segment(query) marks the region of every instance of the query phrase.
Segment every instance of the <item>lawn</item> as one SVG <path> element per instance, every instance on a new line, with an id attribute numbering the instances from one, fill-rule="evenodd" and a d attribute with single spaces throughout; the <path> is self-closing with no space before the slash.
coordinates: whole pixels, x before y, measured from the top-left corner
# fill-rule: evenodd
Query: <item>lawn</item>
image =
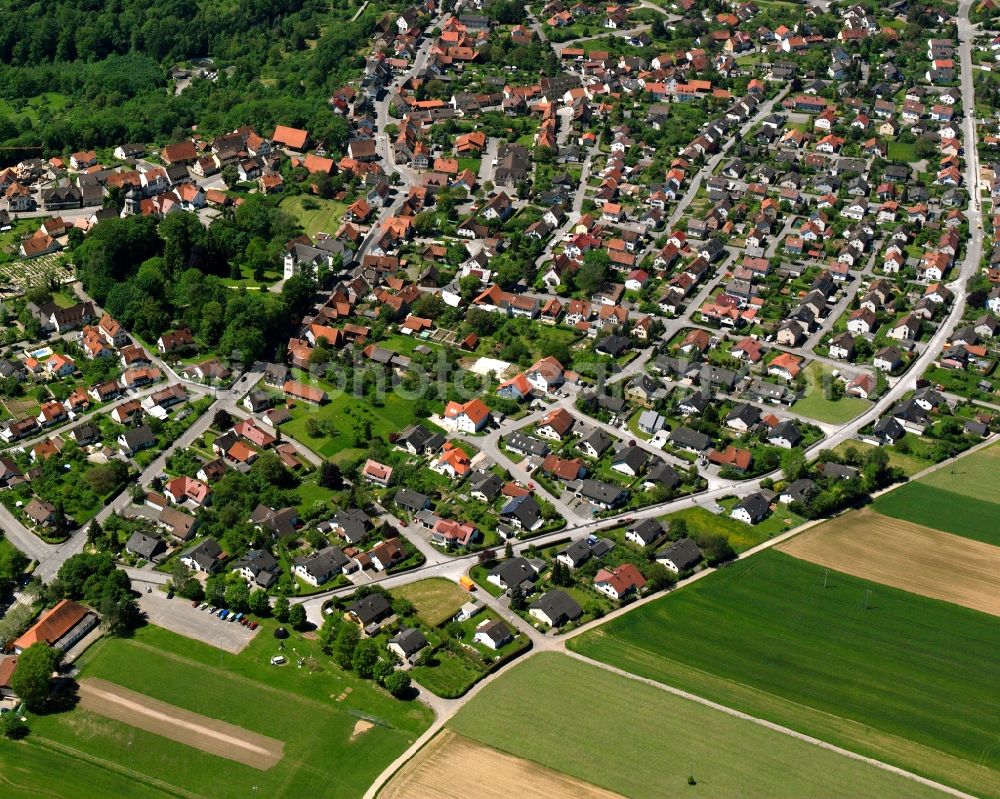
<path id="1" fill-rule="evenodd" d="M 636 799 L 670 796 L 710 797 L 731 796 L 836 796 L 929 797 L 936 794 L 918 784 L 782 734 L 562 655 L 544 653 L 534 656 L 487 686 L 447 724 L 458 734 Z"/>
<path id="2" fill-rule="evenodd" d="M 313 237 L 321 231 L 333 235 L 339 227 L 341 218 L 348 206 L 344 203 L 301 195 L 284 198 L 280 204 L 281 208 L 293 216 L 303 228 L 307 234 Z"/>
<path id="3" fill-rule="evenodd" d="M 464 604 L 471 600 L 469 593 L 450 580 L 442 578 L 430 578 L 410 583 L 393 589 L 394 596 L 406 599 L 413 603 L 421 620 L 430 627 L 436 627 L 451 619 Z"/>
<path id="4" fill-rule="evenodd" d="M 666 520 L 684 519 L 689 534 L 723 534 L 737 553 L 745 551 L 767 540 L 774 535 L 803 523 L 803 519 L 783 506 L 767 519 L 756 525 L 749 525 L 731 518 L 725 513 L 717 515 L 700 507 L 685 509 L 663 517 Z"/>
<path id="5" fill-rule="evenodd" d="M 377 404 L 366 398 L 353 396 L 348 393 L 340 392 L 331 395 L 331 401 L 322 407 L 299 404 L 292 411 L 292 418 L 284 427 L 288 435 L 306 445 L 320 455 L 342 461 L 366 448 L 371 435 L 385 437 L 418 420 L 413 414 L 413 402 L 394 393 L 386 393 L 381 403 Z M 323 426 L 323 435 L 314 438 L 308 434 L 308 419 L 314 419 Z M 365 438 L 365 424 L 370 424 L 370 436 Z M 425 426 L 434 427 L 425 421 Z M 327 391 L 327 386 L 319 385 Z"/>
<path id="6" fill-rule="evenodd" d="M 483 677 L 485 672 L 467 657 L 442 648 L 436 651 L 432 656 L 434 665 L 418 665 L 411 670 L 411 676 L 417 683 L 438 696 L 449 698 L 462 696 L 477 682 Z"/>
<path id="7" fill-rule="evenodd" d="M 894 468 L 900 469 L 905 476 L 909 477 L 933 465 L 934 461 L 909 452 L 905 453 L 901 452 L 894 446 L 883 447 L 889 457 L 889 465 Z M 843 443 L 831 450 L 835 455 L 842 456 L 851 448 L 863 454 L 875 446 L 863 441 L 852 440 Z"/>
<path id="8" fill-rule="evenodd" d="M 889 160 L 900 162 L 910 162 L 919 161 L 920 159 L 915 150 L 915 144 L 893 141 L 888 144 L 888 156 Z"/>
<path id="9" fill-rule="evenodd" d="M 264 287 L 271 285 L 283 277 L 283 273 L 281 269 L 265 270 L 261 281 L 257 281 L 254 277 L 252 268 L 245 264 L 240 267 L 240 278 L 226 277 L 220 281 L 229 288 L 245 288 L 248 290 L 260 290 Z M 194 359 L 196 362 L 202 360 L 205 356 L 199 355 Z"/>
<path id="10" fill-rule="evenodd" d="M 859 415 L 871 406 L 870 402 L 855 397 L 845 397 L 835 400 L 830 397 L 830 391 L 827 382 L 836 379 L 815 361 L 807 369 L 807 386 L 804 397 L 791 406 L 792 410 L 804 416 L 823 422 L 833 424 L 844 424 Z"/>
<path id="11" fill-rule="evenodd" d="M 247 796 L 260 790 L 260 795 L 353 797 L 361 796 L 374 778 L 429 725 L 431 714 L 421 705 L 392 699 L 387 693 L 336 668 L 314 642 L 297 635 L 285 642 L 285 653 L 293 664 L 279 669 L 268 664 L 279 645 L 270 634 L 273 624 L 268 624 L 243 652 L 235 656 L 153 626 L 140 629 L 133 640 L 104 639 L 82 658 L 82 676 L 103 678 L 169 703 L 280 739 L 285 743 L 285 756 L 277 766 L 262 772 L 82 710 L 32 719 L 32 741 L 49 742 L 86 753 L 89 760 L 120 771 L 123 767 L 172 787 L 174 794 L 185 792 L 222 798 Z M 376 726 L 351 741 L 360 714 L 381 720 Z M 47 776 L 34 785 L 38 796 L 49 785 Z M 295 656 L 316 657 L 296 669 Z"/>
<path id="12" fill-rule="evenodd" d="M 1000 504 L 986 501 L 939 488 L 921 481 L 907 484 L 878 498 L 872 508 L 883 514 L 965 537 L 1000 546 Z"/>
<path id="13" fill-rule="evenodd" d="M 1000 751 L 996 747 L 995 717 L 1000 710 L 1000 665 L 994 656 L 1000 643 L 1000 626 L 993 617 L 842 574 L 770 550 L 731 565 L 695 583 L 571 641 L 570 648 L 642 676 L 680 687 L 699 695 L 980 795 L 1000 796 Z"/>

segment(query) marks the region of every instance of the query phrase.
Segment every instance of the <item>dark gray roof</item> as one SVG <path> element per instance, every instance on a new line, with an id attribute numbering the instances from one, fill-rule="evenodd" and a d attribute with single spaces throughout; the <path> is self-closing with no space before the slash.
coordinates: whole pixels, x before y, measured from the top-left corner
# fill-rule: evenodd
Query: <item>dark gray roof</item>
<path id="1" fill-rule="evenodd" d="M 822 468 L 822 475 L 827 478 L 835 478 L 848 479 L 857 476 L 858 472 L 857 468 L 830 461 L 827 461 Z"/>
<path id="2" fill-rule="evenodd" d="M 767 515 L 770 503 L 759 491 L 749 495 L 739 502 L 735 507 L 745 509 L 752 519 L 762 519 Z"/>
<path id="3" fill-rule="evenodd" d="M 430 502 L 429 498 L 420 493 L 404 487 L 399 489 L 394 496 L 394 502 L 400 506 L 414 511 L 423 509 L 428 506 Z"/>
<path id="4" fill-rule="evenodd" d="M 507 447 L 516 451 L 524 453 L 528 455 L 543 456 L 550 450 L 548 444 L 538 439 L 523 433 L 517 431 L 506 437 L 505 442 Z"/>
<path id="5" fill-rule="evenodd" d="M 332 524 L 339 528 L 339 533 L 344 540 L 352 544 L 360 543 L 367 537 L 371 524 L 370 519 L 365 511 L 356 508 L 339 510 L 333 517 Z"/>
<path id="6" fill-rule="evenodd" d="M 802 435 L 795 423 L 789 420 L 786 420 L 781 422 L 773 428 L 768 435 L 768 440 L 771 441 L 781 438 L 788 440 L 794 446 L 801 440 Z"/>
<path id="7" fill-rule="evenodd" d="M 410 628 L 399 631 L 396 635 L 389 639 L 389 644 L 395 644 L 399 646 L 403 652 L 405 657 L 409 658 L 414 654 L 427 645 L 427 640 L 420 630 L 413 628 Z"/>
<path id="8" fill-rule="evenodd" d="M 690 538 L 683 538 L 673 543 L 666 548 L 656 553 L 657 560 L 668 560 L 676 566 L 679 572 L 687 571 L 695 566 L 702 559 L 702 555 L 696 544 Z"/>
<path id="9" fill-rule="evenodd" d="M 255 549 L 249 551 L 231 565 L 233 570 L 247 568 L 251 573 L 255 581 L 266 587 L 275 580 L 279 569 L 279 564 L 277 560 L 269 551 L 261 549 Z"/>
<path id="10" fill-rule="evenodd" d="M 490 574 L 498 576 L 505 587 L 511 589 L 526 583 L 534 583 L 537 578 L 537 574 L 526 559 L 521 557 L 515 557 L 502 562 L 492 569 Z"/>
<path id="11" fill-rule="evenodd" d="M 708 436 L 704 434 L 686 427 L 680 427 L 670 433 L 669 440 L 676 445 L 701 451 L 705 449 L 709 446 L 710 440 Z"/>
<path id="12" fill-rule="evenodd" d="M 164 542 L 160 538 L 141 531 L 137 531 L 131 536 L 126 545 L 126 550 L 149 560 L 165 550 Z"/>
<path id="13" fill-rule="evenodd" d="M 781 493 L 781 495 L 790 497 L 793 502 L 800 502 L 806 500 L 809 494 L 813 489 L 815 485 L 814 481 L 807 478 L 801 478 L 788 485 Z"/>
<path id="14" fill-rule="evenodd" d="M 639 537 L 643 546 L 648 546 L 653 543 L 665 534 L 665 529 L 663 524 L 656 519 L 645 519 L 634 523 L 628 528 L 627 532 Z"/>
<path id="15" fill-rule="evenodd" d="M 470 477 L 469 482 L 471 489 L 482 493 L 488 500 L 492 500 L 500 493 L 503 483 L 496 475 L 490 472 L 475 472 Z"/>
<path id="16" fill-rule="evenodd" d="M 490 638 L 495 645 L 499 645 L 513 637 L 513 633 L 509 626 L 503 621 L 498 619 L 494 619 L 482 623 L 476 630 L 476 634 L 483 634 Z"/>
<path id="17" fill-rule="evenodd" d="M 530 605 L 530 609 L 540 609 L 552 621 L 555 626 L 561 626 L 567 622 L 579 618 L 583 612 L 580 606 L 565 592 L 558 590 L 551 590 Z"/>
<path id="18" fill-rule="evenodd" d="M 350 561 L 340 547 L 330 546 L 319 550 L 305 557 L 295 559 L 292 565 L 304 567 L 306 571 L 317 579 L 326 578 L 330 575 L 343 569 Z"/>
<path id="19" fill-rule="evenodd" d="M 625 446 L 613 456 L 612 465 L 624 464 L 636 473 L 640 472 L 649 459 L 649 455 L 642 448 L 635 446 Z"/>
<path id="20" fill-rule="evenodd" d="M 373 593 L 354 602 L 347 607 L 347 611 L 355 615 L 362 624 L 366 626 L 374 621 L 378 621 L 390 615 L 392 611 L 389 600 L 382 593 Z"/>
<path id="21" fill-rule="evenodd" d="M 210 571 L 214 568 L 222 553 L 222 549 L 218 543 L 214 538 L 209 537 L 205 539 L 185 553 L 185 557 L 192 559 L 204 569 Z"/>
<path id="22" fill-rule="evenodd" d="M 541 509 L 534 497 L 530 495 L 511 498 L 503 507 L 500 512 L 500 517 L 514 517 L 524 528 L 531 529 L 541 517 Z"/>
<path id="23" fill-rule="evenodd" d="M 668 489 L 673 488 L 680 484 L 681 480 L 675 469 L 670 465 L 661 459 L 655 458 L 652 466 L 648 469 L 645 479 L 645 483 L 657 483 Z"/>
<path id="24" fill-rule="evenodd" d="M 616 486 L 611 485 L 600 480 L 590 479 L 585 479 L 581 481 L 580 490 L 581 495 L 585 498 L 605 504 L 612 505 L 622 500 L 626 494 L 624 490 Z"/>
<path id="25" fill-rule="evenodd" d="M 595 428 L 591 433 L 581 440 L 580 444 L 587 443 L 600 455 L 611 445 L 611 437 L 600 428 Z"/>
<path id="26" fill-rule="evenodd" d="M 747 426 L 751 426 L 759 421 L 761 413 L 757 407 L 748 403 L 742 403 L 733 407 L 726 419 L 727 422 L 738 420 L 743 421 Z"/>

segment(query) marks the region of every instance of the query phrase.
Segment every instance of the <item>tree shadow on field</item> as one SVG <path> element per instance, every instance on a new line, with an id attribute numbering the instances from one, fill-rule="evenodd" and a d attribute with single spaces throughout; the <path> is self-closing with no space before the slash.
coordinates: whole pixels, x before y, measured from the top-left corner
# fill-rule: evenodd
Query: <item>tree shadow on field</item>
<path id="1" fill-rule="evenodd" d="M 74 709 L 79 703 L 79 685 L 75 679 L 71 677 L 61 675 L 52 680 L 51 692 L 43 707 L 35 709 L 36 715 L 51 715 L 65 713 Z"/>

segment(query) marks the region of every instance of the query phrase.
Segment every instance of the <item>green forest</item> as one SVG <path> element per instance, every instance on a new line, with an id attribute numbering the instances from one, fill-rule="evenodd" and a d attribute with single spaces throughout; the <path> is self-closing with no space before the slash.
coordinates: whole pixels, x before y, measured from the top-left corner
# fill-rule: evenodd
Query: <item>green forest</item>
<path id="1" fill-rule="evenodd" d="M 331 4 L 314 0 L 120 0 L 98 3 L 86 0 L 25 3 L 13 0 L 0 6 L 0 140 L 4 165 L 38 155 L 131 142 L 167 142 L 181 139 L 192 125 L 211 135 L 251 124 L 265 135 L 277 123 L 307 128 L 333 150 L 342 146 L 347 127 L 329 110 L 328 95 L 363 65 L 363 46 L 387 6 L 372 4 L 353 22 L 362 0 Z M 217 80 L 194 80 L 181 94 L 175 94 L 170 70 L 195 58 L 212 58 L 219 69 Z"/>

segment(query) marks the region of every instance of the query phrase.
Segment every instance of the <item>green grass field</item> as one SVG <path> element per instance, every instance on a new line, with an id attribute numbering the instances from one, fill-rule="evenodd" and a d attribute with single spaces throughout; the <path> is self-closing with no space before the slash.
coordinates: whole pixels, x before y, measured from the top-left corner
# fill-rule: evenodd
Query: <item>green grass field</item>
<path id="1" fill-rule="evenodd" d="M 635 799 L 674 796 L 707 797 L 757 796 L 930 797 L 938 793 L 911 781 L 760 726 L 563 655 L 544 653 L 534 656 L 487 686 L 447 724 L 453 731 L 490 746 L 539 763 Z M 692 775 L 696 785 L 687 784 Z"/>
<path id="2" fill-rule="evenodd" d="M 1000 504 L 984 501 L 926 484 L 921 481 L 907 484 L 878 498 L 872 507 L 882 514 L 991 544 L 1000 546 Z"/>
<path id="3" fill-rule="evenodd" d="M 16 744 L 0 737 L 0 791 L 6 799 L 37 799 L 44 797 L 51 799 L 82 799 L 112 797 L 127 799 L 156 799 L 178 795 L 167 791 L 121 767 L 101 761 L 92 760 L 83 752 L 65 750 L 52 743 L 29 738 Z"/>
<path id="4" fill-rule="evenodd" d="M 852 397 L 844 397 L 837 400 L 828 399 L 820 391 L 815 391 L 795 402 L 791 407 L 795 412 L 812 419 L 822 422 L 833 424 L 842 424 L 848 422 L 868 409 L 872 405 L 867 401 Z"/>
<path id="5" fill-rule="evenodd" d="M 833 424 L 843 424 L 859 415 L 871 406 L 870 402 L 855 397 L 842 397 L 834 401 L 828 395 L 827 382 L 834 379 L 831 373 L 815 361 L 806 368 L 808 384 L 804 397 L 791 406 L 795 412 L 818 421 Z"/>
<path id="6" fill-rule="evenodd" d="M 30 742 L 86 752 L 90 762 L 107 765 L 109 772 L 122 770 L 173 788 L 173 792 L 215 797 L 274 796 L 360 797 L 376 775 L 426 728 L 432 716 L 421 704 L 395 701 L 386 693 L 334 667 L 313 642 L 296 635 L 285 643 L 285 653 L 293 663 L 279 669 L 268 664 L 277 647 L 269 624 L 240 655 L 232 655 L 153 626 L 140 629 L 133 640 L 104 639 L 87 652 L 82 660 L 82 677 L 100 677 L 161 700 L 280 739 L 285 743 L 284 759 L 269 771 L 259 771 L 80 709 L 63 714 L 32 718 Z M 357 718 L 351 712 L 374 716 L 386 722 L 351 740 Z M 316 655 L 315 666 L 295 667 L 294 656 Z M 44 794 L 48 779 L 42 772 L 33 785 L 36 797 Z M 115 796 L 99 788 L 73 796 Z"/>
<path id="7" fill-rule="evenodd" d="M 923 484 L 959 494 L 963 496 L 990 502 L 997 501 L 997 493 L 993 483 L 1000 468 L 1000 447 L 994 444 L 962 458 L 953 464 L 935 471 L 919 480 Z"/>
<path id="8" fill-rule="evenodd" d="M 961 458 L 952 464 L 934 471 L 917 481 L 903 486 L 878 498 L 872 507 L 887 516 L 910 521 L 965 537 L 1000 546 L 1000 503 L 996 502 L 995 480 L 1000 461 L 1000 447 L 993 445 Z"/>
<path id="9" fill-rule="evenodd" d="M 371 425 L 371 436 L 383 436 L 398 431 L 417 420 L 413 413 L 413 402 L 394 393 L 386 393 L 381 403 L 376 405 L 367 399 L 352 396 L 348 393 L 331 394 L 331 402 L 318 408 L 301 403 L 292 410 L 292 419 L 282 427 L 288 434 L 320 455 L 342 460 L 361 451 L 363 447 L 359 445 L 366 421 Z M 306 432 L 309 418 L 313 418 L 328 428 L 321 437 L 313 438 Z M 329 390 L 329 386 L 319 385 L 325 390 Z M 424 424 L 433 428 L 425 419 Z"/>
<path id="10" fill-rule="evenodd" d="M 900 469 L 905 476 L 909 477 L 933 465 L 933 461 L 910 452 L 906 453 L 899 452 L 894 446 L 882 447 L 889 457 L 889 463 L 891 467 Z M 853 440 L 842 443 L 830 451 L 837 455 L 844 455 L 848 450 L 853 449 L 859 452 L 864 453 L 874 448 L 874 445 L 861 441 Z"/>
<path id="11" fill-rule="evenodd" d="M 731 518 L 725 513 L 717 515 L 700 507 L 686 509 L 661 517 L 667 520 L 684 519 L 689 534 L 723 534 L 737 553 L 745 551 L 767 540 L 774 535 L 801 524 L 806 520 L 791 512 L 786 506 L 781 506 L 778 510 L 765 520 L 756 525 L 749 525 Z M 724 504 L 730 507 L 736 503 L 731 501 Z"/>
<path id="12" fill-rule="evenodd" d="M 915 148 L 915 144 L 893 141 L 888 144 L 888 159 L 899 162 L 912 162 L 920 160 Z"/>
<path id="13" fill-rule="evenodd" d="M 293 216 L 299 223 L 307 234 L 313 237 L 321 231 L 333 235 L 339 227 L 341 218 L 346 210 L 347 206 L 340 202 L 302 195 L 284 198 L 280 204 L 281 208 Z M 305 206 L 316 206 L 311 208 Z"/>
<path id="14" fill-rule="evenodd" d="M 993 617 L 837 573 L 770 550 L 722 569 L 705 579 L 569 642 L 572 649 L 639 675 L 681 687 L 699 695 L 981 795 L 1000 796 L 1000 762 L 995 719 L 1000 710 L 998 647 L 1000 643 L 1000 625 Z"/>
<path id="15" fill-rule="evenodd" d="M 410 583 L 391 590 L 393 595 L 406 599 L 413 603 L 421 620 L 430 627 L 436 627 L 451 619 L 464 604 L 472 599 L 469 594 L 454 582 L 443 578 L 430 578 Z"/>

